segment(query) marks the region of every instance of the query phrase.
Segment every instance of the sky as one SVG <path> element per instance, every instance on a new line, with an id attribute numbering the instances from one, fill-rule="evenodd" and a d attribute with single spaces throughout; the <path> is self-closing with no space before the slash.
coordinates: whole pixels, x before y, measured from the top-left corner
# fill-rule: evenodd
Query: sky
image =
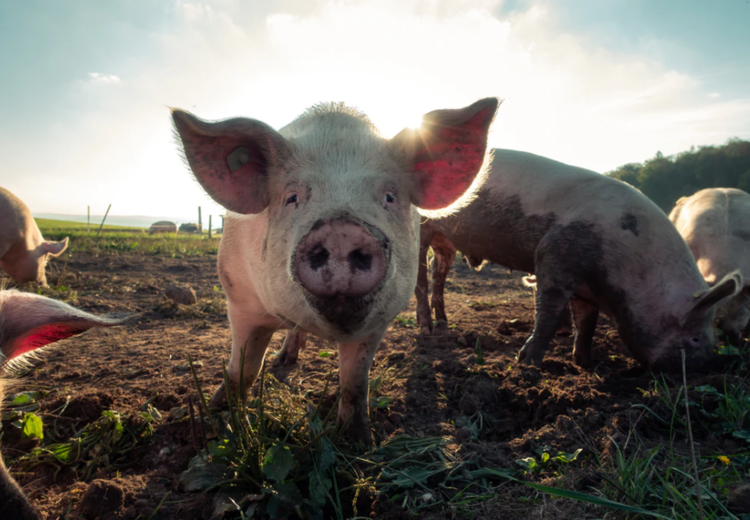
<path id="1" fill-rule="evenodd" d="M 696 146 L 721 144 L 733 137 L 750 138 L 750 1 L 652 0 L 267 0 L 107 0 L 70 0 L 63 2 L 28 0 L 0 3 L 0 184 L 24 200 L 34 213 L 85 214 L 89 204 L 93 214 L 102 214 L 111 202 L 111 214 L 191 217 L 201 205 L 204 215 L 222 213 L 192 178 L 176 150 L 168 107 L 181 107 L 210 120 L 244 115 L 280 128 L 317 102 L 343 101 L 364 111 L 385 135 L 392 136 L 406 126 L 417 126 L 423 114 L 436 109 L 463 107 L 484 96 L 503 98 L 489 145 L 527 151 L 600 172 L 653 157 L 659 151 L 668 156 Z"/>

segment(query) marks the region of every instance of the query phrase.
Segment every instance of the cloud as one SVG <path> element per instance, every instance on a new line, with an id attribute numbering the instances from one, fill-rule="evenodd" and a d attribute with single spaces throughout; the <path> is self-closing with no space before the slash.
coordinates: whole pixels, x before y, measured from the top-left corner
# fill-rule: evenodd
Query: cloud
<path id="1" fill-rule="evenodd" d="M 120 83 L 121 79 L 116 75 L 112 75 L 104 74 L 96 72 L 91 72 L 87 74 L 92 81 L 97 83 L 110 84 Z"/>
<path id="2" fill-rule="evenodd" d="M 115 213 L 191 215 L 198 203 L 220 212 L 191 178 L 176 153 L 167 106 L 182 107 L 210 120 L 245 115 L 281 128 L 315 102 L 344 101 L 363 110 L 386 135 L 392 135 L 433 109 L 464 106 L 483 96 L 504 97 L 491 142 L 492 146 L 524 150 L 600 171 L 652 157 L 658 149 L 667 155 L 689 149 L 691 145 L 721 143 L 731 136 L 750 138 L 750 100 L 715 96 L 698 79 L 673 68 L 649 54 L 609 48 L 591 38 L 559 29 L 555 8 L 542 3 L 498 17 L 498 1 L 445 0 L 263 1 L 217 0 L 174 4 L 167 23 L 151 27 L 146 35 L 153 51 L 128 70 L 126 83 L 115 75 L 93 72 L 85 83 L 118 84 L 118 89 L 73 86 L 69 97 L 79 109 L 48 123 L 50 155 L 56 157 L 54 172 L 44 162 L 34 161 L 36 142 L 11 148 L 10 164 L 38 186 L 53 186 L 63 177 L 69 190 L 63 199 L 55 189 L 37 199 L 34 211 L 64 211 L 63 205 L 83 208 L 91 198 L 112 203 Z M 113 70 L 125 70 L 113 61 Z"/>

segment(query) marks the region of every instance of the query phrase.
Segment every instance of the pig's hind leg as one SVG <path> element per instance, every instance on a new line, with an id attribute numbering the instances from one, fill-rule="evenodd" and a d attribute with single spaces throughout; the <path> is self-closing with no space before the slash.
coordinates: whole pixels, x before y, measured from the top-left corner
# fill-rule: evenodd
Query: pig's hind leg
<path id="1" fill-rule="evenodd" d="M 581 367 L 591 367 L 591 360 L 592 344 L 599 313 L 598 307 L 584 300 L 575 297 L 570 300 L 571 310 L 575 324 L 574 359 L 575 364 Z"/>
<path id="2" fill-rule="evenodd" d="M 438 327 L 447 327 L 447 316 L 445 310 L 445 305 L 444 296 L 446 279 L 449 273 L 456 255 L 456 249 L 448 239 L 440 234 L 436 234 L 432 242 L 433 251 L 434 251 L 435 266 L 433 274 L 433 281 L 431 306 L 435 313 L 435 319 L 438 323 Z"/>
<path id="3" fill-rule="evenodd" d="M 433 234 L 428 228 L 429 224 L 423 224 L 420 228 L 420 244 L 418 256 L 418 269 L 417 284 L 415 288 L 415 294 L 417 306 L 417 313 L 416 311 L 417 322 L 420 327 L 423 334 L 428 334 L 432 332 L 432 312 L 429 303 L 428 290 L 429 292 L 429 277 L 427 261 L 427 253 L 430 247 L 433 236 Z"/>
<path id="4" fill-rule="evenodd" d="M 305 348 L 307 336 L 307 333 L 301 330 L 288 330 L 286 336 L 286 337 L 281 350 L 274 360 L 273 365 L 278 367 L 292 365 L 297 363 L 299 354 L 300 351 Z"/>

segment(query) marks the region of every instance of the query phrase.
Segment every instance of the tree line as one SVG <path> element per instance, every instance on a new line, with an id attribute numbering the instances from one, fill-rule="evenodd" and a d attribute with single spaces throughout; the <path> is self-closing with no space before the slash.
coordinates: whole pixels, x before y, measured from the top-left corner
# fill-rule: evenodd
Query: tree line
<path id="1" fill-rule="evenodd" d="M 702 189 L 714 187 L 732 187 L 750 192 L 750 141 L 733 138 L 720 146 L 702 146 L 697 149 L 693 147 L 688 151 L 672 156 L 664 156 L 659 151 L 653 158 L 641 163 L 632 163 L 626 164 L 606 174 L 636 187 L 652 200 L 665 212 L 669 213 L 679 198 L 690 195 Z"/>

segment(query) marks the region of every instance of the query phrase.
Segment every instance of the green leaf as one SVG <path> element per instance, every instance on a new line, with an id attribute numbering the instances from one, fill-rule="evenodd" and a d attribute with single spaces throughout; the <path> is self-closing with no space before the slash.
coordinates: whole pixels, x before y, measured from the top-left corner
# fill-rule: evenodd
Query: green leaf
<path id="1" fill-rule="evenodd" d="M 583 450 L 579 448 L 579 449 L 572 453 L 567 453 L 561 452 L 553 458 L 554 461 L 562 463 L 570 463 L 575 461 Z"/>
<path id="2" fill-rule="evenodd" d="M 13 396 L 11 403 L 12 406 L 24 406 L 29 404 L 34 403 L 37 392 L 22 392 L 24 393 L 19 393 Z"/>
<path id="3" fill-rule="evenodd" d="M 393 401 L 393 398 L 386 396 L 381 396 L 374 401 L 373 406 L 374 408 L 383 409 L 387 409 Z"/>
<path id="4" fill-rule="evenodd" d="M 276 444 L 268 450 L 264 459 L 262 469 L 266 477 L 277 482 L 282 482 L 288 475 L 294 464 L 294 459 L 288 446 Z"/>
<path id="5" fill-rule="evenodd" d="M 515 462 L 520 466 L 527 472 L 533 472 L 537 470 L 539 466 L 535 458 L 533 457 L 527 457 L 529 458 L 519 459 Z"/>
<path id="6" fill-rule="evenodd" d="M 694 390 L 702 394 L 717 394 L 719 393 L 716 388 L 710 385 L 701 385 L 703 386 L 698 386 L 694 388 Z"/>
<path id="7" fill-rule="evenodd" d="M 61 462 L 66 462 L 69 460 L 72 453 L 72 447 L 70 443 L 61 444 L 53 445 L 48 447 L 51 451 L 54 457 Z"/>
<path id="8" fill-rule="evenodd" d="M 43 422 L 40 417 L 33 413 L 25 413 L 22 422 L 22 438 L 26 439 L 31 438 L 35 438 L 41 440 L 43 439 Z"/>
<path id="9" fill-rule="evenodd" d="M 327 358 L 332 356 L 331 352 L 325 351 L 320 351 L 318 355 L 320 357 Z"/>
<path id="10" fill-rule="evenodd" d="M 328 438 L 324 437 L 320 440 L 319 471 L 324 474 L 335 462 L 336 458 L 336 453 L 332 443 Z"/>
<path id="11" fill-rule="evenodd" d="M 204 460 L 198 455 L 191 460 L 189 468 L 180 476 L 180 482 L 187 491 L 204 491 L 222 482 L 228 469 L 226 465 L 212 462 L 208 462 Z"/>

